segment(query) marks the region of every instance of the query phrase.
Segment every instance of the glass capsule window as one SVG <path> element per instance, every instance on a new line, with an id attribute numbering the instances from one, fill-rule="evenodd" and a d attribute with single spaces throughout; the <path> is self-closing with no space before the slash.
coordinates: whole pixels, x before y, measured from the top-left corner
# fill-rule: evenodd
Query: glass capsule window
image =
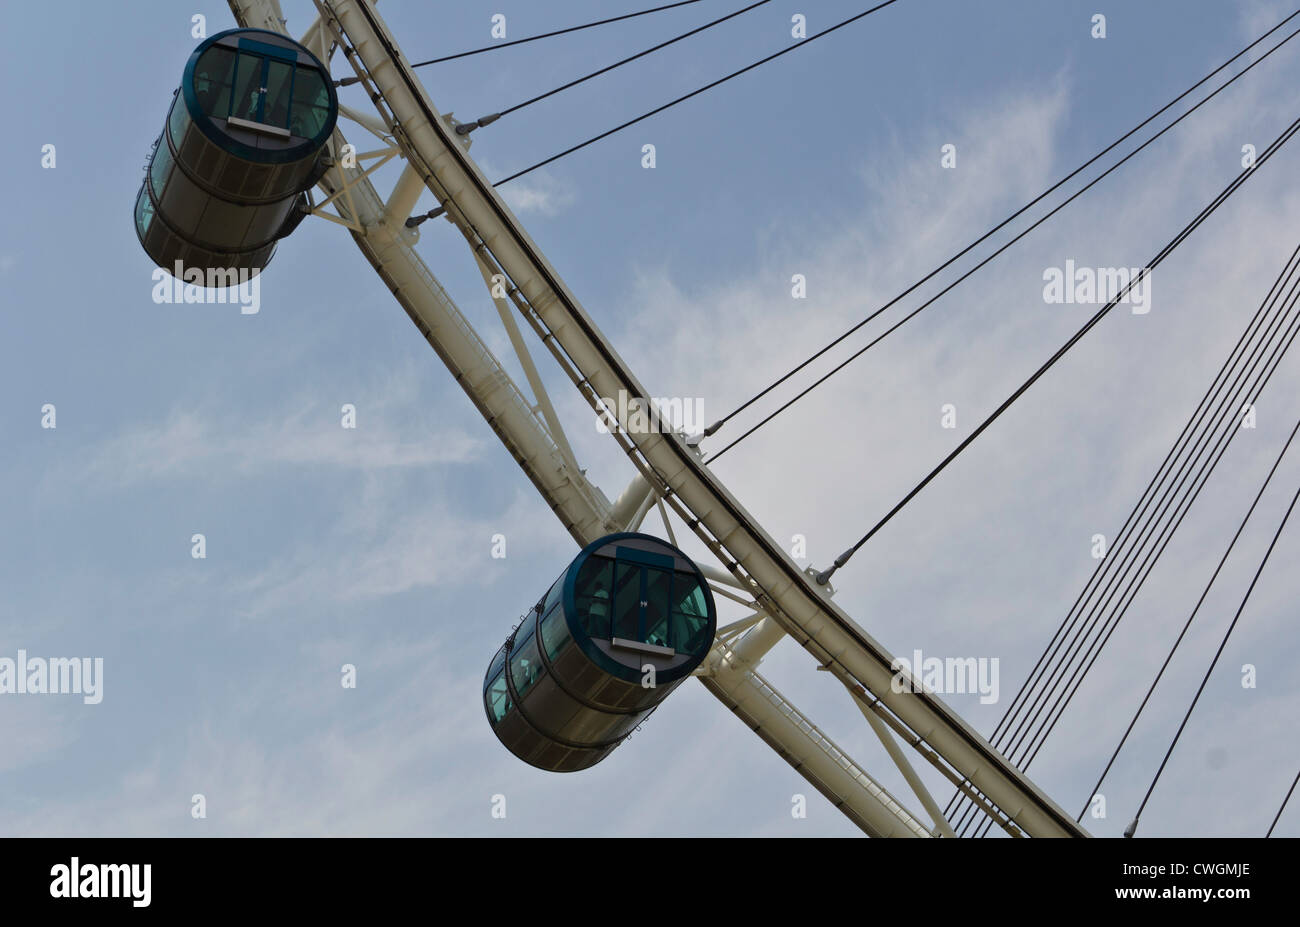
<path id="1" fill-rule="evenodd" d="M 485 691 L 485 700 L 490 716 L 495 724 L 503 720 L 512 708 L 512 704 L 504 673 L 499 671 Z"/>
<path id="2" fill-rule="evenodd" d="M 174 147 L 179 150 L 184 140 L 186 131 L 191 123 L 184 102 L 178 96 L 173 102 L 168 122 L 168 129 Z"/>
<path id="3" fill-rule="evenodd" d="M 614 574 L 615 580 L 614 595 L 613 628 L 602 636 L 622 638 L 628 640 L 639 640 L 639 631 L 642 595 L 642 574 L 643 568 L 640 564 L 616 561 Z"/>
<path id="4" fill-rule="evenodd" d="M 161 199 L 168 178 L 171 172 L 173 161 L 169 147 L 164 140 L 160 139 L 149 172 L 150 184 L 156 196 Z"/>
<path id="5" fill-rule="evenodd" d="M 646 643 L 663 647 L 669 647 L 669 627 L 670 599 L 673 577 L 673 572 L 646 566 L 645 571 L 645 587 L 643 629 L 637 638 Z"/>
<path id="6" fill-rule="evenodd" d="M 232 117 L 288 131 L 295 136 L 314 139 L 322 132 L 330 117 L 330 99 L 325 77 L 317 68 L 242 48 L 238 51 L 215 44 L 201 55 L 194 69 L 194 90 L 201 110 L 210 117 L 226 119 Z"/>
<path id="7" fill-rule="evenodd" d="M 515 641 L 512 648 L 516 652 L 525 645 L 533 636 L 536 630 L 535 613 L 530 610 L 526 615 L 524 619 L 517 629 L 515 635 Z"/>
<path id="8" fill-rule="evenodd" d="M 611 558 L 593 555 L 582 564 L 575 585 L 575 606 L 582 627 L 590 638 L 610 638 L 611 600 L 610 593 L 613 588 L 612 574 L 614 562 Z"/>
<path id="9" fill-rule="evenodd" d="M 525 642 L 515 645 L 510 661 L 510 673 L 517 695 L 522 698 L 540 678 L 542 670 L 535 636 L 530 634 Z"/>
<path id="10" fill-rule="evenodd" d="M 330 113 L 329 96 L 324 77 L 318 69 L 301 65 L 296 66 L 296 74 L 293 87 L 289 129 L 295 135 L 313 139 L 321 133 L 328 121 Z"/>
<path id="11" fill-rule="evenodd" d="M 147 191 L 142 188 L 137 199 L 135 219 L 138 233 L 142 239 L 146 234 L 152 222 L 154 211 L 153 205 Z"/>
<path id="12" fill-rule="evenodd" d="M 263 77 L 266 59 L 258 55 L 242 52 L 238 55 L 234 81 L 234 87 L 230 105 L 229 116 L 253 122 L 261 122 L 260 111 L 264 94 Z"/>
<path id="13" fill-rule="evenodd" d="M 560 600 L 563 590 L 565 576 L 561 575 L 556 581 L 550 589 L 542 602 L 539 606 L 539 612 L 544 614 L 550 611 Z"/>
<path id="14" fill-rule="evenodd" d="M 490 666 L 487 674 L 488 678 L 494 676 L 504 668 L 506 653 L 504 646 L 498 649 Z"/>
<path id="15" fill-rule="evenodd" d="M 289 129 L 289 114 L 294 67 L 291 63 L 273 60 L 267 60 L 266 67 L 262 111 L 258 122 L 284 129 Z"/>
<path id="16" fill-rule="evenodd" d="M 592 555 L 581 565 L 575 584 L 575 601 L 579 622 L 592 638 L 609 639 L 616 638 L 670 648 L 680 652 L 697 652 L 707 645 L 706 637 L 709 625 L 707 598 L 696 574 L 639 562 Z"/>
<path id="17" fill-rule="evenodd" d="M 566 622 L 563 608 L 553 605 L 542 618 L 540 625 L 541 640 L 547 657 L 553 663 L 571 639 Z"/>
<path id="18" fill-rule="evenodd" d="M 196 64 L 194 74 L 194 90 L 201 110 L 207 115 L 225 118 L 230 114 L 230 104 L 236 59 L 236 54 L 232 49 L 215 44 L 205 52 Z M 179 141 L 180 135 L 174 132 L 174 137 Z"/>
<path id="19" fill-rule="evenodd" d="M 678 570 L 674 576 L 672 602 L 670 638 L 673 647 L 680 652 L 697 652 L 709 643 L 705 640 L 709 626 L 707 601 L 701 584 L 695 575 Z"/>

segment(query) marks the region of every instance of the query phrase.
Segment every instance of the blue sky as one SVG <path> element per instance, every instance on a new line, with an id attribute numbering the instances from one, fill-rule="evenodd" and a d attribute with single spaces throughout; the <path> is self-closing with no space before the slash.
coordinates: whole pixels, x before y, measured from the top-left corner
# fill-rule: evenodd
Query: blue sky
<path id="1" fill-rule="evenodd" d="M 593 771 L 553 776 L 519 764 L 493 739 L 478 701 L 483 670 L 512 625 L 571 559 L 573 544 L 340 227 L 311 219 L 279 247 L 252 317 L 231 306 L 154 304 L 150 265 L 130 227 L 141 170 L 193 45 L 190 15 L 204 13 L 210 33 L 234 25 L 224 3 L 15 6 L 0 42 L 6 100 L 7 217 L 0 227 L 0 590 L 0 653 L 104 657 L 103 703 L 54 696 L 0 697 L 0 832 L 16 834 L 384 834 L 847 835 L 857 831 L 696 683 L 686 683 L 638 734 Z M 1280 3 L 901 0 L 887 10 L 504 188 L 534 238 L 654 395 L 700 396 L 716 418 L 1121 134 L 1290 12 Z M 999 657 L 1003 702 L 954 695 L 947 700 L 986 735 L 1092 570 L 1090 536 L 1116 531 L 1296 241 L 1295 143 L 1267 165 L 1156 274 L 1151 314 L 1113 316 L 836 577 L 837 601 L 894 652 Z M 953 402 L 964 435 L 1087 317 L 1087 307 L 1043 304 L 1045 266 L 1141 266 L 1238 171 L 1243 143 L 1262 148 L 1298 115 L 1285 108 L 1300 71 L 1294 42 L 1082 200 L 716 465 L 719 475 L 777 539 L 806 534 L 811 562 L 824 567 L 954 445 L 938 409 Z M 1282 540 L 1143 820 L 1142 834 L 1262 835 L 1297 766 L 1296 531 Z M 1031 773 L 1069 812 L 1077 810 L 1292 425 L 1299 370 L 1288 358 L 1260 404 L 1260 427 L 1238 440 Z M 867 5 L 781 0 L 475 133 L 472 153 L 490 177 L 504 176 L 790 43 L 790 15 L 804 12 L 814 33 Z M 501 109 L 744 4 L 710 1 L 651 17 L 420 70 L 436 107 L 465 120 Z M 1113 837 L 1125 827 L 1300 477 L 1295 456 L 1289 458 L 1105 789 L 1111 812 L 1089 829 Z M 504 13 L 511 39 L 624 11 L 600 2 L 384 3 L 379 8 L 412 61 L 488 44 L 491 14 Z M 763 672 L 900 797 L 908 793 L 850 701 L 788 641 L 764 662 Z M 443 221 L 423 225 L 420 253 L 500 357 L 509 348 L 462 238 Z M 612 499 L 633 472 L 572 391 L 546 371 L 582 463 Z M 299 34 L 313 18 L 311 3 L 287 0 L 290 31 Z M 340 404 L 357 405 L 357 431 L 339 429 Z M 809 793 L 808 819 L 791 819 L 792 794 Z M 808 277 L 809 299 L 789 299 L 793 273 Z M 356 690 L 339 686 L 340 664 L 358 666 Z M 207 820 L 190 817 L 191 794 L 207 796 Z M 1093 13 L 1107 14 L 1108 38 L 1090 37 Z M 206 534 L 208 558 L 189 557 L 193 533 Z M 945 143 L 957 145 L 957 170 L 938 166 Z M 509 798 L 506 821 L 488 814 L 495 793 Z M 44 403 L 57 406 L 57 430 L 39 427 Z M 1258 689 L 1238 685 L 1246 662 L 1258 667 Z M 507 559 L 490 558 L 494 533 L 507 535 Z M 657 146 L 657 168 L 640 168 L 645 143 Z M 57 168 L 40 168 L 45 143 L 57 147 Z M 1294 807 L 1277 833 L 1300 835 Z"/>

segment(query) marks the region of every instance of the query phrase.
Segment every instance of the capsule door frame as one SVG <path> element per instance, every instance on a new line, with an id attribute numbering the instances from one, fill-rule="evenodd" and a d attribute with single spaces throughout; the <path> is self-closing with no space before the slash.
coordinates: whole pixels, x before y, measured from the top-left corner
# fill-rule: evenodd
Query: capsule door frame
<path id="1" fill-rule="evenodd" d="M 666 571 L 669 576 L 668 600 L 664 604 L 664 622 L 667 626 L 665 640 L 670 642 L 671 628 L 671 618 L 672 584 L 676 579 L 677 568 L 673 558 L 632 547 L 616 547 L 615 570 L 612 587 L 609 641 L 614 647 L 616 640 L 626 641 L 645 647 L 661 646 L 675 656 L 679 651 L 670 644 L 655 645 L 647 641 L 650 604 L 649 598 L 650 568 Z M 617 606 L 618 578 L 617 569 L 620 564 L 635 564 L 638 572 L 637 620 L 635 637 L 628 638 L 616 633 L 615 621 L 621 616 Z"/>

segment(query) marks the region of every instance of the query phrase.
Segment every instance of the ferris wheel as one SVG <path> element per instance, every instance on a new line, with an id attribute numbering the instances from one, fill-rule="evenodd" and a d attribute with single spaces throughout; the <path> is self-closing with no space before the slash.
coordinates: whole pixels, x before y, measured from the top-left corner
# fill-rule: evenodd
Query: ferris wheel
<path id="1" fill-rule="evenodd" d="M 660 426 L 657 404 L 470 155 L 471 135 L 503 114 L 462 123 L 440 112 L 372 1 L 314 0 L 317 18 L 300 36 L 289 36 L 278 0 L 228 0 L 239 26 L 202 41 L 185 68 L 136 202 L 135 229 L 151 259 L 180 278 L 196 268 L 234 282 L 266 269 L 278 244 L 310 216 L 342 226 L 573 539 L 578 549 L 493 656 L 484 655 L 483 711 L 498 740 L 522 761 L 555 772 L 583 770 L 606 758 L 678 687 L 693 678 L 858 827 L 872 837 L 950 837 L 972 820 L 1020 836 L 1089 836 L 1083 826 L 1031 781 L 1009 750 L 980 735 L 836 603 L 830 578 L 872 533 L 823 570 L 802 567 L 770 536 L 713 471 L 703 434 Z M 907 798 L 891 793 L 758 671 L 768 651 L 787 636 L 807 652 L 809 668 L 835 677 L 913 793 Z M 420 225 L 432 217 L 447 221 L 464 237 L 525 380 L 517 383 L 419 255 Z M 628 482 L 610 493 L 587 478 L 538 366 L 554 363 L 628 460 Z M 1124 287 L 1090 325 L 1141 286 L 1141 278 L 1217 207 L 1217 201 Z M 946 810 L 934 797 L 913 764 L 931 765 L 956 791 Z M 699 540 L 711 559 L 693 559 L 681 550 L 670 514 Z M 341 103 L 336 87 L 359 86 L 373 106 L 365 111 Z M 1019 391 L 916 488 L 915 495 L 1018 397 Z M 377 170 L 397 159 L 402 172 L 385 196 L 376 188 Z M 718 598 L 742 606 L 742 616 L 723 625 L 719 618 Z M 413 212 L 427 190 L 439 204 L 425 216 Z M 654 511 L 666 537 L 649 533 Z M 1025 384 L 1025 390 L 1061 356 L 1056 355 Z M 890 5 L 889 0 L 834 28 Z M 359 132 L 375 141 L 355 145 Z"/>

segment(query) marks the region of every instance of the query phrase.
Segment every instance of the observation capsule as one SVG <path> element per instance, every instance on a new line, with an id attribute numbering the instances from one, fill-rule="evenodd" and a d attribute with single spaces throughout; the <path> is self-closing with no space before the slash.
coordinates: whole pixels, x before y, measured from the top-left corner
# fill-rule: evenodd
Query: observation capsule
<path id="1" fill-rule="evenodd" d="M 582 550 L 494 656 L 484 681 L 484 705 L 494 733 L 514 755 L 537 768 L 565 772 L 586 769 L 606 757 L 704 660 L 713 643 L 717 620 L 714 598 L 700 569 L 677 548 L 645 534 L 623 533 L 603 537 Z"/>
<path id="2" fill-rule="evenodd" d="M 196 267 L 208 272 L 223 271 L 248 280 L 268 264 L 278 240 L 289 234 L 307 213 L 305 192 L 319 180 L 328 166 L 326 145 L 337 120 L 338 99 L 325 66 L 307 49 L 279 33 L 257 29 L 235 29 L 213 35 L 200 44 L 187 62 L 163 132 L 154 145 L 146 175 L 135 204 L 135 226 L 139 240 L 151 259 L 170 274 Z"/>

